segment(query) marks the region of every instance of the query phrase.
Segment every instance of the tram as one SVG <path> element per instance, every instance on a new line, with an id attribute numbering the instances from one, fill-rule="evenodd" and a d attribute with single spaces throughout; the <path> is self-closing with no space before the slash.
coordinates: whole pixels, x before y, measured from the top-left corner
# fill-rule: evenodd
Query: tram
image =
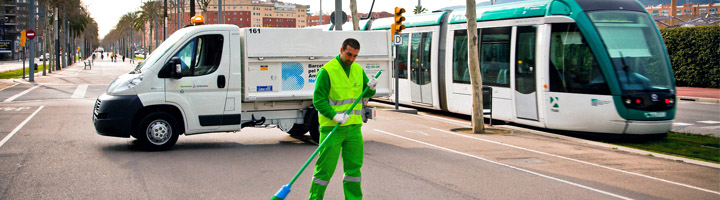
<path id="1" fill-rule="evenodd" d="M 492 87 L 492 118 L 509 122 L 550 129 L 603 133 L 626 134 L 665 134 L 671 128 L 675 114 L 675 85 L 668 55 L 658 29 L 645 9 L 634 0 L 532 0 L 497 5 L 477 7 L 479 66 L 481 73 L 483 85 Z M 399 90 L 399 103 L 425 107 L 462 114 L 471 114 L 472 110 L 470 79 L 467 60 L 467 22 L 465 9 L 459 9 L 407 16 L 403 24 L 408 28 L 402 31 L 403 44 L 397 47 L 396 58 L 399 84 L 393 87 Z M 388 30 L 393 22 L 393 18 L 381 18 L 364 24 L 363 30 Z M 396 96 L 390 96 L 389 100 L 394 101 Z"/>

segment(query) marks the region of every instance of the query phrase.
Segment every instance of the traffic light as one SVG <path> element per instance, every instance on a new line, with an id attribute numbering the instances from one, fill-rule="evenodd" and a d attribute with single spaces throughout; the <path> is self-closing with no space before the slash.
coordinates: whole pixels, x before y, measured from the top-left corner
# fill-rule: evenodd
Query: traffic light
<path id="1" fill-rule="evenodd" d="M 26 32 L 27 31 L 23 30 L 21 32 L 20 42 L 20 46 L 25 47 L 26 39 Z"/>
<path id="2" fill-rule="evenodd" d="M 401 15 L 405 12 L 405 9 L 403 8 L 395 7 L 394 18 L 394 22 L 391 26 L 391 35 L 398 34 L 400 34 L 405 28 L 405 26 L 401 23 L 406 20 L 404 19 L 406 18 Z"/>

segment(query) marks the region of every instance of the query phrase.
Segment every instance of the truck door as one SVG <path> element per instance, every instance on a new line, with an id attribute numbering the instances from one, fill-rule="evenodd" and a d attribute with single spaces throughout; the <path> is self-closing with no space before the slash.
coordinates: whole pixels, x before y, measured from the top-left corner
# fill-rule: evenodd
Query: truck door
<path id="1" fill-rule="evenodd" d="M 166 101 L 180 105 L 185 113 L 187 128 L 186 133 L 195 133 L 217 131 L 223 130 L 229 125 L 234 125 L 239 124 L 239 115 L 235 121 L 229 118 L 225 121 L 224 117 L 225 103 L 228 90 L 229 60 L 228 39 L 229 33 L 226 31 L 211 31 L 209 32 L 202 32 L 186 42 L 183 47 L 173 54 L 173 57 L 177 57 L 181 60 L 182 72 L 182 78 L 178 79 L 169 78 L 165 79 L 166 89 Z"/>

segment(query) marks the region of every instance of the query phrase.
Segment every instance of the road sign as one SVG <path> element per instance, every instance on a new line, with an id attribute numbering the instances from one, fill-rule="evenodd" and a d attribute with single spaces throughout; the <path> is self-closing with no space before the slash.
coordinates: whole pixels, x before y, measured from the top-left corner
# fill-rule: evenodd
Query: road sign
<path id="1" fill-rule="evenodd" d="M 402 36 L 399 34 L 395 34 L 393 37 L 393 41 L 394 45 L 399 46 L 397 45 L 402 45 Z"/>
<path id="2" fill-rule="evenodd" d="M 347 20 L 347 14 L 343 11 L 341 11 L 341 17 L 342 21 L 338 24 L 344 24 Z M 335 21 L 335 16 L 336 12 L 332 12 L 334 13 L 331 13 L 330 20 L 332 24 L 336 24 Z"/>
<path id="3" fill-rule="evenodd" d="M 35 35 L 35 31 L 33 30 L 28 30 L 26 33 L 27 39 L 31 39 L 30 40 L 34 39 Z"/>

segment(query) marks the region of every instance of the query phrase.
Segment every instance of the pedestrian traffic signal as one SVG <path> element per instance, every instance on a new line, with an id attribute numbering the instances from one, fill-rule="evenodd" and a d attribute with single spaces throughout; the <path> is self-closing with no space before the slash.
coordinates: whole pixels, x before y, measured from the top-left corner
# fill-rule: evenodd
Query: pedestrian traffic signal
<path id="1" fill-rule="evenodd" d="M 401 15 L 405 12 L 405 9 L 403 8 L 395 7 L 394 18 L 394 22 L 391 26 L 391 35 L 398 34 L 400 34 L 405 28 L 405 26 L 401 23 L 406 20 L 404 19 L 406 18 Z"/>
<path id="2" fill-rule="evenodd" d="M 23 30 L 21 32 L 20 42 L 20 46 L 25 47 L 26 39 L 26 32 L 27 31 Z"/>

